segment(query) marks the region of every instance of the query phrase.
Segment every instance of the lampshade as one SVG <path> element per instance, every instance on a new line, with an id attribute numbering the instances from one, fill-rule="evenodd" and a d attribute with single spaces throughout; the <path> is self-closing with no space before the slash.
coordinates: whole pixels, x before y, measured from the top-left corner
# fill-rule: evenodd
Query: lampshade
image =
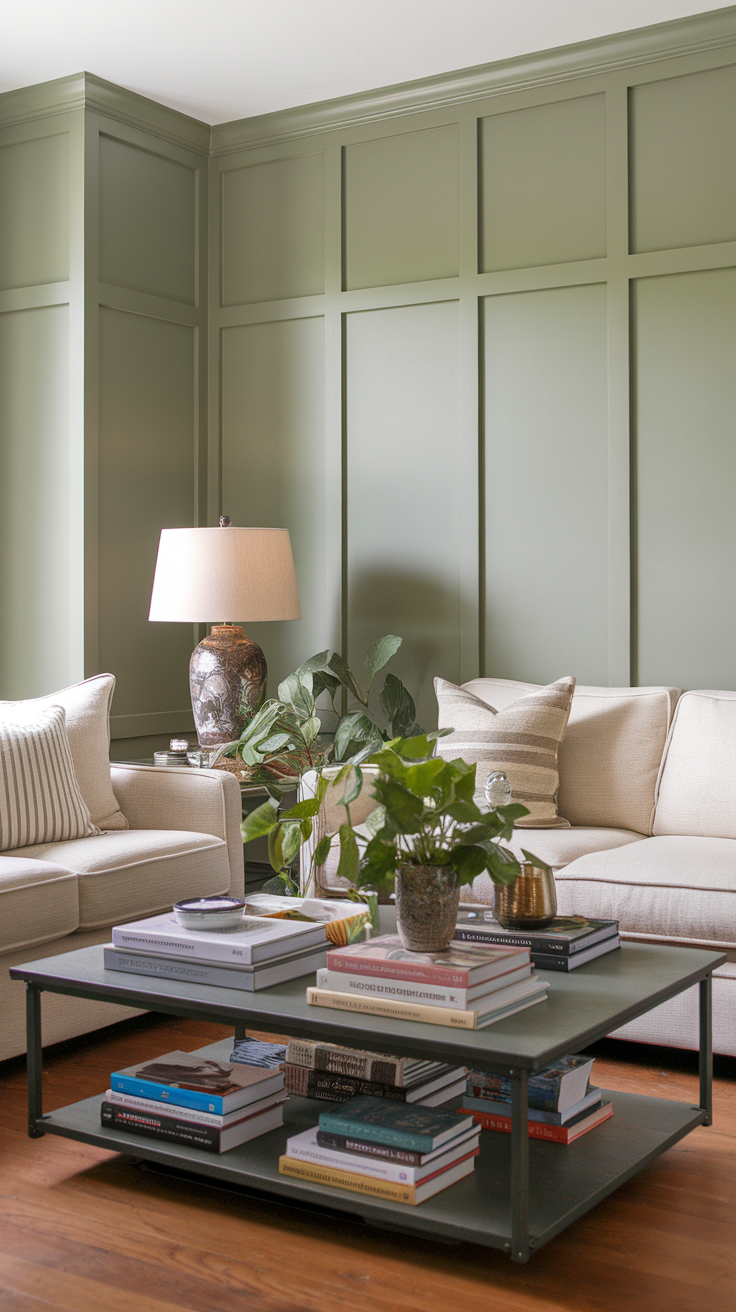
<path id="1" fill-rule="evenodd" d="M 148 620 L 199 623 L 272 621 L 301 618 L 296 578 L 288 530 L 267 528 L 227 527 L 165 529 L 161 532 Z"/>

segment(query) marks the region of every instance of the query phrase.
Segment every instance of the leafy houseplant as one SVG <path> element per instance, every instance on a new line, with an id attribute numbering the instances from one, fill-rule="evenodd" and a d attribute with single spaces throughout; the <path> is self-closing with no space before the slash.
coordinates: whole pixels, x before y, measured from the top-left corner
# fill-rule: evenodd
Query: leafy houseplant
<path id="1" fill-rule="evenodd" d="M 345 766 L 333 782 L 345 782 L 345 821 L 338 830 L 341 854 L 338 872 L 359 887 L 383 888 L 396 881 L 398 927 L 406 947 L 420 951 L 441 950 L 451 939 L 455 926 L 460 888 L 486 869 L 496 885 L 511 884 L 521 872 L 520 864 L 502 841 L 510 841 L 514 822 L 529 811 L 520 804 L 513 804 L 481 812 L 473 800 L 476 768 L 459 759 L 450 761 L 431 755 L 440 732 L 390 740 L 368 758 L 379 770 L 372 789 L 377 805 L 365 824 L 370 836 L 361 859 L 358 834 L 350 820 L 350 805 L 360 791 L 362 781 L 360 767 Z M 316 815 L 327 787 L 324 777 L 319 780 L 316 798 L 278 816 L 269 802 L 251 814 L 248 838 L 268 833 L 277 860 L 281 852 L 295 852 L 311 833 L 311 821 Z M 325 862 L 334 835 L 326 834 L 317 845 L 313 857 L 316 866 Z M 538 866 L 543 864 L 524 850 L 524 856 Z M 307 813 L 309 808 L 309 830 L 304 823 Z"/>
<path id="2" fill-rule="evenodd" d="M 415 721 L 415 702 L 399 679 L 388 673 L 378 700 L 381 713 L 371 705 L 371 691 L 375 676 L 401 647 L 402 639 L 392 634 L 374 641 L 366 650 L 362 664 L 368 680 L 364 691 L 347 662 L 337 652 L 326 650 L 312 657 L 278 685 L 278 698 L 267 701 L 245 725 L 241 738 L 222 747 L 209 763 L 236 772 L 242 779 L 283 792 L 307 769 L 320 769 L 329 762 L 361 762 L 386 739 L 422 731 Z M 317 702 L 322 693 L 327 695 L 338 721 L 331 747 L 320 741 L 322 726 Z M 347 706 L 351 702 L 361 708 L 341 714 L 334 701 L 338 693 Z"/>

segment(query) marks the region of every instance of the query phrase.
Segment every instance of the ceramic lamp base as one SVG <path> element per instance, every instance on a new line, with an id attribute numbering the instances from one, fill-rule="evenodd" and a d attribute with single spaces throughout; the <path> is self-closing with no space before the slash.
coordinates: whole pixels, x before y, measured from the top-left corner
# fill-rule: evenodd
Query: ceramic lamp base
<path id="1" fill-rule="evenodd" d="M 266 659 L 260 646 L 248 638 L 241 626 L 224 624 L 213 627 L 210 634 L 195 648 L 190 661 L 190 686 L 192 706 L 199 745 L 203 747 L 213 747 L 239 738 L 247 721 L 261 705 L 265 697 L 267 677 Z"/>

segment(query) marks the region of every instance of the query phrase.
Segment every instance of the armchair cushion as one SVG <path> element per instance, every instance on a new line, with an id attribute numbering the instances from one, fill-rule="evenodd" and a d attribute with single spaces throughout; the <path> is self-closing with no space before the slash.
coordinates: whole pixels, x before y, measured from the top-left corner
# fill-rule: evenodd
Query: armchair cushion
<path id="1" fill-rule="evenodd" d="M 24 949 L 59 938 L 77 929 L 79 922 L 77 876 L 61 864 L 21 857 L 16 849 L 12 854 L 0 856 L 0 953 Z"/>

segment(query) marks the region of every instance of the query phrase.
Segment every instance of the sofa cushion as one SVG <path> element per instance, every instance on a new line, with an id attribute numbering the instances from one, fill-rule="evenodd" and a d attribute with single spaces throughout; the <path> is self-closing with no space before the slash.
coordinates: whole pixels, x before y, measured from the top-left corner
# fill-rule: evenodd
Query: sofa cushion
<path id="1" fill-rule="evenodd" d="M 631 846 L 583 856 L 559 872 L 556 877 L 559 913 L 619 920 L 621 931 L 637 938 L 729 949 L 736 948 L 736 840 L 715 837 L 659 836 Z"/>
<path id="2" fill-rule="evenodd" d="M 81 793 L 88 808 L 93 825 L 105 830 L 127 828 L 128 822 L 120 810 L 111 785 L 109 755 L 109 715 L 116 678 L 111 674 L 100 674 L 80 683 L 48 695 L 18 703 L 0 703 L 0 707 L 10 705 L 28 708 L 56 705 L 62 706 L 66 713 L 66 725 L 74 768 Z"/>
<path id="3" fill-rule="evenodd" d="M 551 830 L 547 829 L 515 831 L 513 839 L 508 845 L 518 860 L 524 860 L 522 849 L 526 850 L 550 866 L 556 872 L 587 853 L 616 848 L 643 841 L 644 836 L 635 832 L 610 828 L 573 827 L 563 830 Z M 470 885 L 462 886 L 461 897 L 463 901 L 492 905 L 494 886 L 487 872 L 482 872 Z"/>
<path id="4" fill-rule="evenodd" d="M 736 691 L 690 691 L 683 694 L 678 703 L 661 773 L 654 824 L 655 835 L 687 835 L 736 839 Z"/>
<path id="5" fill-rule="evenodd" d="M 665 687 L 637 688 L 611 688 L 576 685 L 567 728 L 559 753 L 559 783 L 558 810 L 575 826 L 600 826 L 651 834 L 658 774 L 679 690 Z M 471 693 L 501 709 L 525 693 L 538 686 L 504 679 L 475 679 L 464 685 Z"/>
<path id="6" fill-rule="evenodd" d="M 81 794 L 75 773 L 65 726 L 65 712 L 61 706 L 36 707 L 26 712 L 17 705 L 0 709 L 0 851 L 26 847 L 30 844 L 82 838 L 101 832 L 90 820 L 90 814 Z"/>
<path id="7" fill-rule="evenodd" d="M 15 851 L 11 854 L 0 856 L 0 952 L 18 950 L 62 937 L 78 928 L 79 921 L 78 884 L 76 874 L 56 863 L 22 857 Z"/>
<path id="8" fill-rule="evenodd" d="M 438 677 L 434 683 L 438 703 L 438 723 L 440 728 L 451 728 L 453 732 L 437 741 L 437 753 L 447 759 L 459 758 L 477 766 L 475 802 L 485 809 L 484 783 L 491 771 L 504 771 L 508 776 L 512 791 L 512 800 L 527 807 L 530 813 L 517 823 L 521 827 L 568 827 L 569 821 L 557 812 L 558 772 L 558 750 L 566 729 L 575 682 L 574 678 L 569 676 L 522 696 L 502 710 L 497 710 L 491 702 L 477 696 L 465 687 L 459 687 Z"/>
<path id="9" fill-rule="evenodd" d="M 165 910 L 181 899 L 227 892 L 231 883 L 227 845 L 224 841 L 207 834 L 168 830 L 126 830 L 71 842 L 40 845 L 18 851 L 11 856 L 60 863 L 78 874 L 79 928 L 86 929 L 113 924 Z"/>

